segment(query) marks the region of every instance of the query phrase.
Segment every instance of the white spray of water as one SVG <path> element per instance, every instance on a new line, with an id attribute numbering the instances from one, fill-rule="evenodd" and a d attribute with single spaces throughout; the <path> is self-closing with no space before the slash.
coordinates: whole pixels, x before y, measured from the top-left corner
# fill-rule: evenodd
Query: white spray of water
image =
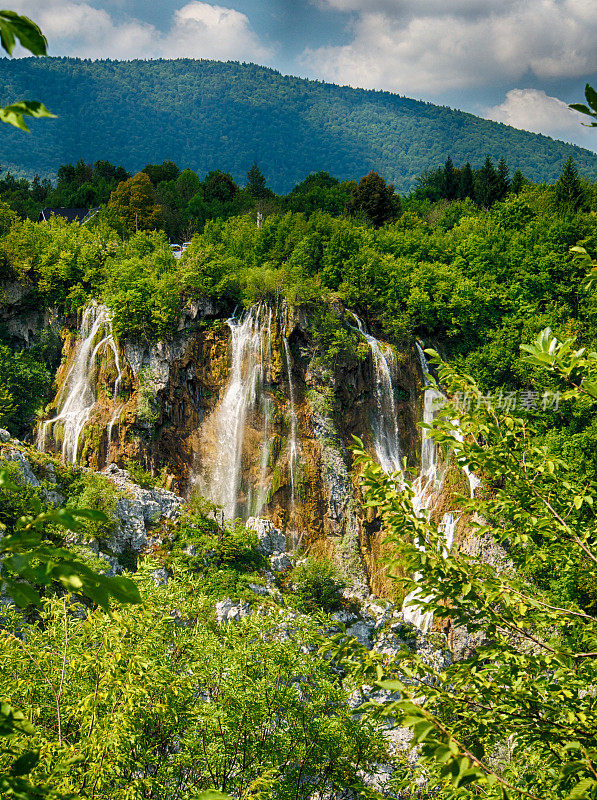
<path id="1" fill-rule="evenodd" d="M 370 347 L 374 370 L 376 407 L 372 422 L 372 429 L 374 440 L 374 448 L 378 462 L 385 472 L 402 471 L 402 458 L 399 437 L 398 421 L 392 377 L 392 373 L 395 369 L 393 350 L 389 347 L 384 351 L 376 338 L 366 332 L 364 325 L 357 315 L 351 312 L 359 332 L 365 339 Z"/>
<path id="2" fill-rule="evenodd" d="M 296 471 L 300 449 L 300 443 L 298 437 L 296 408 L 295 403 L 295 393 L 292 373 L 292 369 L 289 344 L 287 338 L 283 336 L 283 342 L 289 386 L 290 405 L 291 417 L 290 436 L 288 444 L 288 457 L 291 486 L 291 498 L 290 519 L 291 525 L 294 523 L 296 506 Z"/>
<path id="3" fill-rule="evenodd" d="M 110 349 L 113 353 L 117 375 L 114 386 L 114 395 L 118 392 L 122 376 L 118 351 L 113 334 L 109 309 L 104 305 L 91 304 L 84 310 L 80 331 L 80 339 L 77 344 L 72 364 L 58 398 L 59 413 L 53 418 L 41 424 L 38 432 L 37 443 L 38 449 L 45 450 L 48 434 L 58 422 L 63 427 L 62 444 L 62 457 L 67 462 L 76 463 L 78 454 L 80 435 L 90 416 L 96 401 L 94 377 L 97 371 L 96 358 Z"/>
<path id="4" fill-rule="evenodd" d="M 420 516 L 428 517 L 443 483 L 443 475 L 438 475 L 437 452 L 435 443 L 429 434 L 427 426 L 431 424 L 443 396 L 434 388 L 430 387 L 430 375 L 427 361 L 423 351 L 417 341 L 416 346 L 421 366 L 425 389 L 424 394 L 422 440 L 421 445 L 421 472 L 413 483 L 414 496 L 413 501 L 414 510 Z M 423 597 L 419 588 L 415 587 L 403 600 L 403 613 L 405 621 L 410 622 L 424 633 L 429 633 L 433 620 L 433 612 L 425 612 L 420 605 L 421 600 L 428 600 L 430 597 Z M 444 536 L 443 551 L 445 555 L 451 550 L 459 515 L 448 512 L 443 517 L 438 527 Z M 416 583 L 422 578 L 421 573 L 415 573 L 413 579 Z M 424 543 L 418 543 L 417 547 L 422 550 L 426 549 Z"/>
<path id="5" fill-rule="evenodd" d="M 230 318 L 227 322 L 231 332 L 231 348 L 232 360 L 229 381 L 223 399 L 215 410 L 211 421 L 214 443 L 213 463 L 206 479 L 206 491 L 209 498 L 222 507 L 226 518 L 233 519 L 238 515 L 244 435 L 248 415 L 257 409 L 259 400 L 271 357 L 271 313 L 267 313 L 262 305 L 247 310 L 240 318 Z M 264 463 L 262 450 L 261 472 L 267 468 L 267 455 Z M 249 506 L 252 499 L 248 497 L 245 506 Z M 267 434 L 267 423 L 263 431 Z"/>
<path id="6" fill-rule="evenodd" d="M 124 404 L 120 404 L 116 409 L 113 414 L 108 424 L 107 429 L 107 435 L 106 458 L 106 464 L 110 464 L 110 452 L 112 437 L 112 433 L 113 427 L 119 418 L 122 410 L 124 408 Z"/>
<path id="7" fill-rule="evenodd" d="M 272 360 L 272 322 L 273 314 L 272 310 L 268 309 L 261 340 L 261 352 L 262 378 L 257 388 L 259 393 L 259 405 L 263 420 L 259 482 L 255 490 L 249 486 L 247 498 L 247 512 L 250 516 L 259 517 L 266 503 L 268 494 L 267 473 L 272 440 L 272 422 L 274 407 L 272 400 L 262 390 L 264 380 L 269 380 Z"/>

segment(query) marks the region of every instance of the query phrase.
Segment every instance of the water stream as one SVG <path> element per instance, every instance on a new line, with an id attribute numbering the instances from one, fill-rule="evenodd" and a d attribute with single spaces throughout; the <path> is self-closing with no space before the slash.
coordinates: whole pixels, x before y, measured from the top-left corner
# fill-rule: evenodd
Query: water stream
<path id="1" fill-rule="evenodd" d="M 58 415 L 40 425 L 37 437 L 37 447 L 41 450 L 45 449 L 48 435 L 52 434 L 55 426 L 59 424 L 62 428 L 62 456 L 65 462 L 76 463 L 78 454 L 80 437 L 84 427 L 88 421 L 97 399 L 95 390 L 98 365 L 97 358 L 104 355 L 109 349 L 113 354 L 117 375 L 112 392 L 116 395 L 120 386 L 122 375 L 118 351 L 113 334 L 109 309 L 103 305 L 91 304 L 84 309 L 80 330 L 80 337 L 77 343 L 72 363 L 57 401 Z"/>
<path id="2" fill-rule="evenodd" d="M 259 515 L 267 503 L 272 486 L 272 477 L 281 464 L 272 465 L 273 445 L 276 439 L 274 420 L 276 409 L 271 387 L 274 358 L 272 350 L 275 332 L 280 334 L 288 381 L 290 413 L 288 443 L 283 455 L 288 465 L 290 484 L 289 528 L 294 524 L 297 489 L 297 465 L 300 454 L 300 443 L 291 353 L 285 333 L 287 320 L 285 308 L 280 314 L 261 303 L 226 321 L 231 331 L 230 341 L 231 367 L 223 398 L 200 428 L 201 459 L 195 479 L 201 490 L 211 501 L 221 506 L 227 519 L 242 518 Z M 254 456 L 258 448 L 259 460 Z"/>
<path id="3" fill-rule="evenodd" d="M 394 354 L 390 347 L 382 348 L 381 344 L 377 339 L 367 332 L 363 323 L 355 313 L 351 312 L 359 332 L 365 339 L 370 347 L 374 371 L 376 408 L 372 418 L 372 429 L 375 453 L 379 464 L 385 472 L 402 471 L 402 456 L 400 447 L 398 421 L 392 376 L 395 371 Z"/>
<path id="4" fill-rule="evenodd" d="M 288 458 L 291 486 L 291 494 L 290 525 L 294 525 L 296 513 L 296 473 L 300 448 L 300 443 L 298 437 L 294 382 L 293 382 L 291 358 L 289 344 L 287 338 L 283 335 L 283 342 L 289 386 L 290 404 L 291 419 L 290 424 L 290 436 L 288 442 Z"/>
<path id="5" fill-rule="evenodd" d="M 426 426 L 431 424 L 439 404 L 443 397 L 435 388 L 426 388 L 424 392 L 423 421 L 421 448 L 421 472 L 413 483 L 414 496 L 413 503 L 416 514 L 428 516 L 431 512 L 435 501 L 443 485 L 443 474 L 439 473 L 437 461 L 437 448 Z M 420 605 L 422 595 L 420 589 L 416 588 L 405 597 L 403 604 L 404 619 L 414 625 L 424 633 L 428 633 L 433 622 L 433 612 L 424 612 Z M 444 534 L 444 554 L 448 553 L 452 548 L 456 527 L 460 517 L 458 513 L 446 512 L 437 528 Z M 421 347 L 417 341 L 416 346 L 421 366 L 425 388 L 430 386 L 428 363 Z M 468 479 L 472 498 L 479 479 L 465 467 L 463 467 Z M 413 580 L 418 581 L 421 577 L 421 573 L 414 573 Z M 424 549 L 424 544 L 419 544 L 420 549 Z"/>

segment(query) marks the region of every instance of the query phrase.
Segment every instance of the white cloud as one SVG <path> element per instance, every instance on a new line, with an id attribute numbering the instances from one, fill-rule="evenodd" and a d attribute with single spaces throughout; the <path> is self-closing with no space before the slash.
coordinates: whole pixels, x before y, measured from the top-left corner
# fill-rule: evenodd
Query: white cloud
<path id="1" fill-rule="evenodd" d="M 505 81 L 515 81 L 530 73 L 542 78 L 574 77 L 592 71 L 596 62 L 597 17 L 593 0 L 462 0 L 317 0 L 318 5 L 353 12 L 353 40 L 347 45 L 306 50 L 303 55 L 303 64 L 324 79 L 366 88 L 382 88 L 412 94 L 500 85 Z"/>
<path id="2" fill-rule="evenodd" d="M 484 114 L 486 118 L 518 128 L 540 133 L 579 144 L 594 150 L 596 145 L 594 129 L 583 128 L 580 123 L 584 120 L 582 115 L 570 109 L 567 104 L 555 97 L 551 97 L 541 90 L 533 89 L 514 89 L 507 92 L 505 102 L 486 110 Z"/>
<path id="3" fill-rule="evenodd" d="M 163 56 L 167 58 L 182 57 L 210 58 L 224 60 L 251 60 L 268 58 L 271 54 L 260 42 L 250 27 L 249 21 L 246 15 L 233 9 L 212 5 L 194 0 L 175 12 L 175 23 L 162 43 Z"/>
<path id="4" fill-rule="evenodd" d="M 170 29 L 163 34 L 150 24 L 137 20 L 121 23 L 115 22 L 108 12 L 91 7 L 88 3 L 74 0 L 47 0 L 42 5 L 36 0 L 12 0 L 11 8 L 34 19 L 40 26 L 48 40 L 50 53 L 88 58 L 173 58 L 177 57 L 246 60 L 266 60 L 272 53 L 261 44 L 251 28 L 247 16 L 233 9 L 197 1 L 189 2 L 176 11 Z"/>

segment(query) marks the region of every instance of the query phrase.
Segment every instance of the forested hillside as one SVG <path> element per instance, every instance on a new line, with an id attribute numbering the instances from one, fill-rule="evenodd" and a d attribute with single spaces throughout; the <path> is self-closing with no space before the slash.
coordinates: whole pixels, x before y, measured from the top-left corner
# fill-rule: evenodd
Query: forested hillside
<path id="1" fill-rule="evenodd" d="M 503 156 L 513 170 L 519 168 L 531 181 L 556 180 L 567 157 L 574 156 L 581 174 L 592 177 L 597 167 L 597 155 L 581 148 L 479 118 L 469 114 L 383 92 L 359 90 L 287 76 L 257 65 L 193 60 L 117 62 L 54 58 L 40 62 L 33 59 L 1 60 L 1 103 L 32 97 L 42 85 L 44 102 L 60 118 L 35 125 L 35 137 L 26 137 L 19 131 L 4 131 L 0 165 L 30 177 L 55 175 L 60 164 L 81 159 L 89 162 L 108 160 L 134 172 L 148 164 L 171 159 L 202 174 L 217 168 L 231 173 L 237 182 L 256 160 L 275 192 L 286 191 L 312 171 L 325 170 L 341 179 L 356 179 L 373 168 L 403 192 L 413 187 L 417 175 L 442 163 L 450 154 L 456 163 L 469 162 L 478 169 L 488 155 L 497 160 Z"/>

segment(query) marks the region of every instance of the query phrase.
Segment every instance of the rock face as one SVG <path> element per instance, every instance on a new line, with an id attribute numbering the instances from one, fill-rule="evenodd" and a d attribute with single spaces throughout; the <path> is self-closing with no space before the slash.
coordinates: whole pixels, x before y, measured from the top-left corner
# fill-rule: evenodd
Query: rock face
<path id="1" fill-rule="evenodd" d="M 2 451 L 2 456 L 6 461 L 10 461 L 17 464 L 21 473 L 24 482 L 29 485 L 38 488 L 41 484 L 41 480 L 34 474 L 30 461 L 22 451 L 18 449 L 7 449 Z M 55 505 L 59 505 L 64 502 L 64 498 L 61 494 L 54 490 L 43 487 L 42 494 L 45 500 Z M 52 465 L 48 465 L 45 472 L 44 478 L 51 483 L 56 483 L 56 477 Z M 18 440 L 14 440 L 15 444 L 22 445 Z"/>
<path id="2" fill-rule="evenodd" d="M 104 472 L 126 495 L 118 500 L 116 506 L 116 515 L 120 520 L 121 524 L 116 534 L 111 538 L 109 545 L 116 553 L 121 553 L 128 548 L 138 554 L 146 550 L 152 539 L 152 527 L 161 519 L 176 520 L 180 516 L 184 503 L 180 497 L 162 488 L 144 489 L 133 483 L 126 471 L 111 463 Z"/>
<path id="3" fill-rule="evenodd" d="M 282 554 L 286 552 L 286 536 L 276 528 L 271 521 L 260 518 L 250 517 L 246 523 L 246 527 L 254 530 L 257 534 L 259 542 L 258 548 L 261 553 L 266 556 L 272 556 L 275 554 Z"/>
<path id="4" fill-rule="evenodd" d="M 263 325 L 262 350 L 263 363 L 259 387 L 243 386 L 242 391 L 259 391 L 260 399 L 243 420 L 237 461 L 239 514 L 245 518 L 257 514 L 268 519 L 293 542 L 321 557 L 331 557 L 343 571 L 353 590 L 396 597 L 396 584 L 388 580 L 382 563 L 383 549 L 379 523 L 372 511 L 360 512 L 358 483 L 348 448 L 356 434 L 373 453 L 373 419 L 377 408 L 375 366 L 364 339 L 362 355 L 333 366 L 321 366 L 307 311 L 282 308 L 264 311 L 255 324 Z M 113 463 L 124 468 L 131 459 L 153 472 L 167 471 L 167 486 L 185 497 L 197 491 L 206 494 L 204 476 L 222 455 L 222 443 L 206 425 L 224 400 L 232 373 L 231 328 L 221 307 L 209 300 L 193 300 L 183 309 L 176 330 L 168 341 L 152 344 L 131 338 L 118 345 L 120 377 L 117 385 L 114 360 L 108 351 L 94 375 L 96 402 L 80 436 L 79 461 L 98 471 Z M 394 358 L 395 405 L 403 455 L 416 464 L 421 444 L 416 422 L 420 417 L 420 369 L 414 350 Z M 120 509 L 130 522 L 123 523 L 131 547 L 148 539 L 144 525 L 134 499 Z M 56 378 L 59 393 L 73 360 L 77 339 L 66 334 L 63 365 Z M 276 545 L 273 568 L 280 572 L 290 566 L 283 547 Z"/>

